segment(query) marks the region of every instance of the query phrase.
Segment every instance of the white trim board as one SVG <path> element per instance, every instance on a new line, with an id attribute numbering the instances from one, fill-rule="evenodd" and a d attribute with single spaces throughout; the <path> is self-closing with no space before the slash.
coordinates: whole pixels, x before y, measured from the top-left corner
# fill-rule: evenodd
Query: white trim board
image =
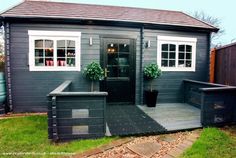
<path id="1" fill-rule="evenodd" d="M 157 36 L 157 63 L 163 72 L 164 71 L 179 71 L 183 72 L 185 71 L 195 72 L 196 70 L 196 46 L 197 38 L 184 37 L 170 36 Z M 176 61 L 175 67 L 162 67 L 161 64 L 161 51 L 162 53 L 161 46 L 162 44 L 166 44 L 164 43 L 169 44 L 174 44 L 177 46 L 176 48 L 176 52 L 175 63 Z M 178 54 L 178 45 L 182 45 L 180 44 L 187 45 L 191 45 L 192 47 L 192 66 L 190 67 L 178 67 L 178 58 L 179 60 Z"/>
<path id="2" fill-rule="evenodd" d="M 32 30 L 28 30 L 29 40 L 29 70 L 32 71 L 80 71 L 81 67 L 81 32 L 74 32 L 68 31 L 70 32 L 62 31 L 44 31 Z M 54 46 L 53 50 L 54 50 L 53 56 L 54 62 L 53 66 L 35 66 L 35 54 L 34 50 L 35 46 L 34 41 L 38 39 L 46 39 L 53 40 Z M 75 67 L 67 67 L 57 66 L 56 59 L 57 59 L 56 54 L 56 41 L 58 40 L 74 40 L 75 42 Z"/>
<path id="3" fill-rule="evenodd" d="M 61 37 L 65 37 L 63 36 L 69 37 L 67 36 L 72 37 L 79 37 L 81 36 L 81 32 L 65 31 L 44 31 L 40 30 L 42 31 L 38 30 L 28 30 L 28 35 L 33 36 L 46 36 Z"/>

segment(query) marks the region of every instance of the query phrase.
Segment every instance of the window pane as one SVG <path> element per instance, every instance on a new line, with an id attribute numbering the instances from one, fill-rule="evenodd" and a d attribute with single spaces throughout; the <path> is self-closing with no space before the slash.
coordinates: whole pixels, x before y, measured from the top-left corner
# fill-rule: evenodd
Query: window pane
<path id="1" fill-rule="evenodd" d="M 119 54 L 119 65 L 129 65 L 129 54 Z"/>
<path id="2" fill-rule="evenodd" d="M 184 59 L 185 58 L 184 55 L 186 54 L 182 53 L 179 53 L 179 59 Z"/>
<path id="3" fill-rule="evenodd" d="M 175 67 L 176 51 L 176 45 L 174 44 L 163 44 L 162 47 L 162 58 L 161 56 L 162 60 L 162 65 L 160 66 L 167 67 Z"/>
<path id="4" fill-rule="evenodd" d="M 75 67 L 75 58 L 67 58 L 67 66 L 71 67 Z"/>
<path id="5" fill-rule="evenodd" d="M 56 66 L 63 67 L 67 66 L 70 67 L 75 67 L 76 65 L 76 49 L 76 45 L 75 47 L 76 41 L 74 40 L 56 40 L 42 39 L 38 39 L 34 41 L 34 54 L 35 58 L 34 65 L 37 66 L 45 66 L 50 67 L 48 66 L 53 66 L 58 67 Z M 56 45 L 56 51 L 54 48 Z M 54 58 L 56 58 L 56 61 L 54 61 Z M 54 42 L 55 40 L 55 44 Z"/>
<path id="6" fill-rule="evenodd" d="M 169 67 L 175 67 L 175 60 L 169 60 Z"/>
<path id="7" fill-rule="evenodd" d="M 192 52 L 192 46 L 190 45 L 186 45 L 186 52 Z"/>
<path id="8" fill-rule="evenodd" d="M 45 59 L 45 66 L 53 66 L 54 65 L 53 58 L 49 58 Z"/>
<path id="9" fill-rule="evenodd" d="M 181 67 L 185 67 L 184 62 L 184 60 L 179 60 L 178 62 L 178 66 Z"/>
<path id="10" fill-rule="evenodd" d="M 67 57 L 75 57 L 75 50 L 67 50 Z"/>
<path id="11" fill-rule="evenodd" d="M 170 44 L 170 50 L 168 51 L 175 51 L 176 50 L 176 46 L 174 44 Z"/>
<path id="12" fill-rule="evenodd" d="M 53 49 L 49 48 L 51 49 L 45 49 L 45 56 L 48 57 L 53 57 Z"/>
<path id="13" fill-rule="evenodd" d="M 169 59 L 175 59 L 175 53 L 169 53 Z"/>
<path id="14" fill-rule="evenodd" d="M 51 40 L 45 40 L 45 48 L 53 48 L 53 41 Z"/>
<path id="15" fill-rule="evenodd" d="M 65 49 L 57 49 L 57 57 L 65 57 Z"/>
<path id="16" fill-rule="evenodd" d="M 164 67 L 168 67 L 168 60 L 162 60 L 161 66 L 162 65 Z"/>
<path id="17" fill-rule="evenodd" d="M 67 49 L 75 49 L 75 41 L 71 40 L 67 40 Z"/>
<path id="18" fill-rule="evenodd" d="M 191 67 L 191 61 L 186 61 L 186 67 Z"/>
<path id="19" fill-rule="evenodd" d="M 168 59 L 168 52 L 162 52 L 162 59 L 165 58 L 163 59 Z"/>
<path id="20" fill-rule="evenodd" d="M 129 66 L 120 66 L 119 69 L 119 77 L 129 77 Z"/>
<path id="21" fill-rule="evenodd" d="M 109 67 L 108 68 L 108 72 L 109 70 L 108 77 L 118 77 L 118 67 L 116 66 L 111 66 Z"/>
<path id="22" fill-rule="evenodd" d="M 168 44 L 162 44 L 162 51 L 168 51 Z"/>
<path id="23" fill-rule="evenodd" d="M 191 55 L 193 54 L 189 53 L 186 53 L 186 59 L 191 59 Z"/>
<path id="24" fill-rule="evenodd" d="M 35 49 L 35 57 L 43 57 L 43 49 Z"/>
<path id="25" fill-rule="evenodd" d="M 115 53 L 109 53 L 109 51 L 107 57 L 108 55 L 108 65 L 118 65 L 118 61 L 119 63 L 118 58 L 118 53 L 117 52 Z"/>
<path id="26" fill-rule="evenodd" d="M 129 52 L 129 45 L 127 44 L 119 44 L 119 52 Z"/>
<path id="27" fill-rule="evenodd" d="M 57 48 L 65 48 L 65 40 L 58 40 L 57 43 Z"/>
<path id="28" fill-rule="evenodd" d="M 65 58 L 58 58 L 57 62 L 57 66 L 66 66 L 66 63 Z"/>
<path id="29" fill-rule="evenodd" d="M 185 45 L 179 45 L 179 51 L 185 52 Z"/>
<path id="30" fill-rule="evenodd" d="M 35 66 L 44 66 L 44 58 L 35 58 Z"/>
<path id="31" fill-rule="evenodd" d="M 108 44 L 107 48 L 107 52 L 110 53 L 118 52 L 118 44 L 116 44 L 110 43 L 112 44 Z"/>
<path id="32" fill-rule="evenodd" d="M 42 50 L 43 46 L 43 40 L 35 40 L 35 48 L 41 48 Z"/>

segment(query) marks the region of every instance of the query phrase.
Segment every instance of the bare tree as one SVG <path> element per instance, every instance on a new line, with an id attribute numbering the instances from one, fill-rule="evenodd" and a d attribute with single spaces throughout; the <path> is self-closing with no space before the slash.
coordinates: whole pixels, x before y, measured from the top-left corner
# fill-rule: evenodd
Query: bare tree
<path id="1" fill-rule="evenodd" d="M 191 15 L 194 17 L 200 20 L 216 27 L 220 29 L 217 33 L 212 33 L 211 38 L 211 47 L 216 47 L 220 45 L 222 44 L 217 41 L 218 39 L 219 41 L 219 39 L 225 32 L 226 31 L 222 28 L 221 24 L 221 20 L 219 18 L 211 16 L 202 11 L 196 11 Z"/>

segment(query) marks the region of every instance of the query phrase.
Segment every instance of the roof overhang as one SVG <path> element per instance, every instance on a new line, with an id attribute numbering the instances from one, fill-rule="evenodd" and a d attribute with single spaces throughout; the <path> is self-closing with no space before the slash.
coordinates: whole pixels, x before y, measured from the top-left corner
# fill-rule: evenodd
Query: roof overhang
<path id="1" fill-rule="evenodd" d="M 150 29 L 155 29 L 174 30 L 192 31 L 203 32 L 217 32 L 220 30 L 217 28 L 206 28 L 188 25 L 173 24 L 161 23 L 147 23 L 140 21 L 117 20 L 115 19 L 88 19 L 82 18 L 84 19 L 72 18 L 67 18 L 53 17 L 44 16 L 46 17 L 40 16 L 0 16 L 0 21 L 17 22 L 23 23 L 26 22 L 31 22 L 40 23 L 44 22 L 49 23 L 56 23 L 54 22 L 61 23 L 79 24 L 88 25 L 92 25 L 111 26 L 115 26 L 132 27 L 136 27 L 138 28 L 142 26 L 143 27 Z"/>

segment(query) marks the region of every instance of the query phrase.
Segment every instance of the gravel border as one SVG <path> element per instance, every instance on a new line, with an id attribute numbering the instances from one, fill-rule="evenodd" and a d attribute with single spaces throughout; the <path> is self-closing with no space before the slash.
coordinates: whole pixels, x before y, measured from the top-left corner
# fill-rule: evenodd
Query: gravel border
<path id="1" fill-rule="evenodd" d="M 109 144 L 93 149 L 83 153 L 72 156 L 74 158 L 88 157 L 91 158 L 141 158 L 141 156 L 128 149 L 128 146 L 145 142 L 156 142 L 160 144 L 161 146 L 160 150 L 155 153 L 151 158 L 171 158 L 180 156 L 184 151 L 192 145 L 195 140 L 199 137 L 201 130 L 197 129 L 199 130 L 185 132 L 181 132 L 169 134 L 158 135 L 148 136 L 132 137 L 122 138 L 114 141 Z"/>

